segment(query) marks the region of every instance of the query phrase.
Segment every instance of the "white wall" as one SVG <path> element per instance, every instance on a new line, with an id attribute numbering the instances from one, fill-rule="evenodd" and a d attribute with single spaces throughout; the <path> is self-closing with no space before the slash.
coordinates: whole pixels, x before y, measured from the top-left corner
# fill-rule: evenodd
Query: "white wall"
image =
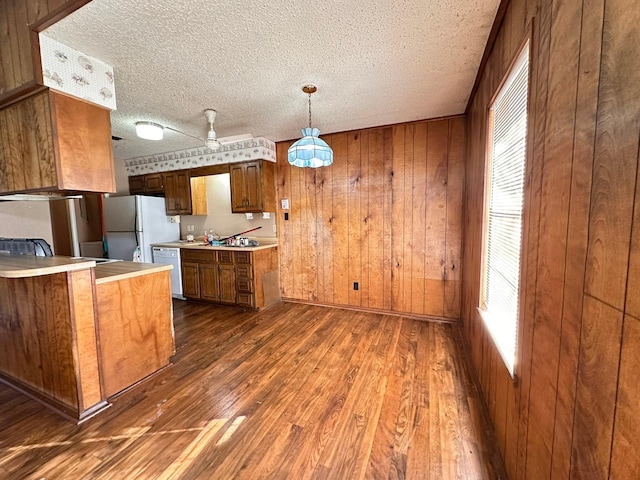
<path id="1" fill-rule="evenodd" d="M 0 237 L 21 238 L 43 238 L 53 247 L 53 239 L 49 206 L 49 201 L 0 201 Z"/>
<path id="2" fill-rule="evenodd" d="M 275 213 L 271 213 L 271 219 L 263 219 L 261 214 L 253 214 L 253 220 L 247 220 L 245 214 L 232 214 L 231 209 L 230 174 L 207 175 L 206 185 L 207 189 L 208 216 L 197 216 L 181 215 L 181 238 L 187 237 L 187 225 L 193 225 L 195 237 L 201 237 L 204 230 L 212 229 L 219 235 L 223 237 L 261 226 L 260 230 L 246 234 L 250 237 L 262 237 L 275 238 L 277 234 L 274 230 L 275 222 Z"/>
<path id="3" fill-rule="evenodd" d="M 114 158 L 114 167 L 116 187 L 116 192 L 114 195 L 120 196 L 125 195 L 129 195 L 129 189 L 128 178 L 126 170 L 125 161 L 119 158 Z"/>

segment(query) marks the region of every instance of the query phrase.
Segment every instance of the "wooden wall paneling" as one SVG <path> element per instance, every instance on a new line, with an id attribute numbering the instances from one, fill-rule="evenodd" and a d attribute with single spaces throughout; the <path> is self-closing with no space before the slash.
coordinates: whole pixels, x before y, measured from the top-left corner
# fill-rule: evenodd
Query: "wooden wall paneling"
<path id="1" fill-rule="evenodd" d="M 283 258 L 288 260 L 292 258 L 292 250 L 294 242 L 292 231 L 289 227 L 291 220 L 284 221 L 284 212 L 289 213 L 290 210 L 282 210 L 281 200 L 286 199 L 291 200 L 291 171 L 287 159 L 287 153 L 290 143 L 288 142 L 283 143 L 281 142 L 276 144 L 276 149 L 278 162 L 276 174 L 277 178 L 277 217 L 276 222 L 277 234 L 280 240 L 278 247 L 280 254 Z M 290 291 L 293 280 L 292 261 L 284 261 L 280 263 L 280 287 L 282 297 L 289 298 L 293 297 L 293 292 Z"/>
<path id="2" fill-rule="evenodd" d="M 349 299 L 348 304 L 352 306 L 361 306 L 363 296 L 368 297 L 368 271 L 365 271 L 368 251 L 368 236 L 363 231 L 366 226 L 362 218 L 366 216 L 368 204 L 367 199 L 368 185 L 362 185 L 369 180 L 367 175 L 368 159 L 364 154 L 365 166 L 362 165 L 362 144 L 366 149 L 367 142 L 362 139 L 363 132 L 349 132 L 348 137 L 347 153 L 348 171 L 348 258 Z M 359 282 L 361 288 L 356 291 L 352 286 L 353 282 Z"/>
<path id="3" fill-rule="evenodd" d="M 535 478 L 548 478 L 551 471 L 551 459 L 554 435 L 561 332 L 567 244 L 567 232 L 572 168 L 573 138 L 576 104 L 578 57 L 574 53 L 580 49 L 580 30 L 570 27 L 580 23 L 582 7 L 579 3 L 554 2 L 551 10 L 547 104 L 555 107 L 546 111 L 540 221 L 538 244 L 538 260 L 536 276 L 545 280 L 539 283 L 536 291 L 532 359 L 532 364 L 536 366 L 531 375 L 531 390 L 536 393 L 529 406 L 529 422 L 537 427 L 528 431 L 527 474 Z"/>
<path id="4" fill-rule="evenodd" d="M 0 45 L 4 45 L 5 48 L 0 49 L 0 62 L 2 77 L 1 75 L 0 94 L 1 94 L 10 89 L 15 84 L 15 80 L 13 67 L 12 50 L 5 47 L 10 45 L 11 40 L 9 34 L 8 2 L 0 2 Z"/>
<path id="5" fill-rule="evenodd" d="M 291 193 L 289 219 L 290 224 L 289 227 L 293 233 L 292 259 L 293 267 L 292 287 L 293 297 L 307 300 L 304 295 L 302 286 L 303 264 L 303 250 L 307 248 L 302 239 L 304 233 L 302 219 L 301 220 L 302 212 L 301 197 L 302 193 L 301 184 L 301 178 L 303 175 L 303 169 L 296 167 L 290 167 L 291 177 Z"/>
<path id="6" fill-rule="evenodd" d="M 29 29 L 24 27 L 29 24 L 27 10 L 27 3 L 23 0 L 13 0 L 13 9 L 15 17 L 16 27 L 15 33 L 18 37 L 19 66 L 21 70 L 21 78 L 23 82 L 34 78 L 34 68 L 31 55 L 31 45 Z"/>
<path id="7" fill-rule="evenodd" d="M 24 175 L 24 171 L 25 167 L 20 160 L 23 154 L 22 137 L 20 130 L 20 120 L 19 113 L 17 108 L 9 108 L 5 110 L 7 122 L 8 140 L 7 142 L 10 168 L 13 173 L 13 186 L 17 189 L 24 190 L 26 186 Z"/>
<path id="8" fill-rule="evenodd" d="M 522 364 L 516 375 L 520 375 L 519 403 L 520 421 L 518 432 L 518 456 L 516 478 L 526 478 L 528 465 L 528 446 L 530 401 L 543 401 L 535 395 L 531 395 L 533 384 L 532 374 L 535 369 L 533 354 L 535 342 L 534 323 L 536 316 L 536 294 L 538 282 L 537 271 L 539 248 L 543 170 L 544 166 L 544 146 L 548 92 L 551 18 L 551 0 L 541 0 L 545 5 L 540 7 L 540 16 L 535 19 L 532 35 L 530 98 L 528 128 L 533 132 L 527 135 L 527 179 L 525 185 L 525 209 L 523 219 L 523 238 L 521 263 L 521 298 L 524 304 L 519 309 L 521 325 L 520 329 L 518 361 Z"/>
<path id="9" fill-rule="evenodd" d="M 326 220 L 324 214 L 325 190 L 328 186 L 327 176 L 331 173 L 325 168 L 318 168 L 316 174 L 316 196 L 317 194 L 315 220 L 317 235 L 318 249 L 316 253 L 317 269 L 317 277 L 316 281 L 317 287 L 317 297 L 318 301 L 322 302 L 325 296 L 326 289 L 325 286 L 325 273 L 327 245 Z M 325 138 L 325 141 L 330 141 L 330 138 Z"/>
<path id="10" fill-rule="evenodd" d="M 403 203 L 404 207 L 402 228 L 403 232 L 403 251 L 402 255 L 404 283 L 402 311 L 411 312 L 412 277 L 412 263 L 413 257 L 412 253 L 414 246 L 412 242 L 413 222 L 412 210 L 413 206 L 412 202 L 413 198 L 413 165 L 415 161 L 414 151 L 415 143 L 415 124 L 405 124 L 404 145 L 404 189 L 398 193 L 403 196 Z"/>
<path id="11" fill-rule="evenodd" d="M 14 83 L 5 87 L 6 92 L 12 90 L 15 86 L 20 85 L 25 81 L 22 72 L 22 67 L 20 63 L 21 58 L 20 53 L 20 41 L 22 36 L 18 31 L 19 26 L 24 25 L 24 23 L 19 23 L 16 12 L 16 8 L 17 4 L 24 3 L 19 0 L 7 0 L 6 14 L 7 18 L 7 32 L 8 42 L 5 46 L 9 45 L 9 50 L 12 62 L 11 67 L 13 74 Z"/>
<path id="12" fill-rule="evenodd" d="M 626 313 L 640 319 L 640 224 L 640 150 L 639 148 L 638 167 L 636 185 L 634 213 L 630 251 L 629 268 L 628 272 L 626 300 L 625 309 Z"/>
<path id="13" fill-rule="evenodd" d="M 571 478 L 607 478 L 609 473 L 610 460 L 620 356 L 623 314 L 610 306 L 586 294 L 584 304 L 576 398 L 571 466 Z"/>
<path id="14" fill-rule="evenodd" d="M 630 475 L 640 471 L 640 458 L 637 454 L 637 433 L 638 419 L 640 415 L 639 388 L 637 379 L 638 367 L 640 360 L 640 320 L 627 315 L 624 320 L 624 324 L 616 407 L 610 470 L 609 478 L 626 478 Z"/>
<path id="15" fill-rule="evenodd" d="M 444 285 L 444 316 L 449 318 L 456 319 L 460 318 L 461 275 L 462 270 L 461 257 L 462 241 L 464 172 L 465 132 L 465 121 L 463 117 L 449 120 L 448 155 L 446 189 L 446 220 L 445 239 L 446 253 Z"/>
<path id="16" fill-rule="evenodd" d="M 405 304 L 404 300 L 405 284 L 404 272 L 405 268 L 404 261 L 404 239 L 405 206 L 403 193 L 405 189 L 405 125 L 398 125 L 393 127 L 393 167 L 392 190 L 392 223 L 391 227 L 392 235 L 392 257 L 393 261 L 392 280 L 392 310 L 397 311 L 405 311 Z"/>
<path id="17" fill-rule="evenodd" d="M 316 217 L 317 218 L 317 169 L 306 168 L 305 171 L 305 181 L 306 203 L 304 206 L 305 214 L 304 223 L 306 226 L 306 234 L 303 240 L 306 244 L 306 268 L 304 277 L 306 298 L 312 301 L 317 301 L 318 296 L 317 289 L 317 276 L 318 272 L 317 255 L 319 247 Z"/>
<path id="18" fill-rule="evenodd" d="M 585 3 L 582 9 L 579 66 L 577 70 L 577 85 L 570 193 L 570 203 L 567 230 L 566 268 L 564 282 L 564 295 L 558 378 L 551 472 L 552 478 L 569 478 L 578 359 L 583 303 L 584 277 L 587 247 L 591 182 L 593 162 L 601 42 L 604 0 L 593 0 Z"/>
<path id="19" fill-rule="evenodd" d="M 347 133 L 333 134 L 332 147 L 334 154 L 334 162 L 332 166 L 333 174 L 333 196 L 332 227 L 334 243 L 333 248 L 333 302 L 342 305 L 348 304 L 349 293 L 348 262 L 348 210 L 347 139 Z"/>
<path id="20" fill-rule="evenodd" d="M 372 208 L 370 191 L 374 179 L 371 178 L 371 163 L 373 159 L 373 154 L 370 150 L 369 143 L 372 136 L 369 131 L 363 131 L 358 132 L 360 139 L 360 165 L 361 170 L 360 185 L 360 215 L 357 217 L 358 227 L 360 234 L 360 274 L 361 282 L 360 287 L 361 291 L 360 302 L 361 306 L 369 308 L 371 300 L 374 294 L 371 289 L 371 278 L 370 273 L 374 268 L 371 263 L 370 250 L 373 241 L 369 214 Z M 353 292 L 353 286 L 350 282 L 349 287 Z"/>
<path id="21" fill-rule="evenodd" d="M 332 168 L 323 169 L 324 182 L 323 187 L 323 201 L 322 199 L 323 210 L 323 295 L 320 299 L 327 303 L 334 303 L 334 267 L 333 258 L 334 252 L 333 219 L 333 200 L 334 178 L 334 172 Z M 329 136 L 324 139 L 333 149 L 333 136 Z"/>
<path id="22" fill-rule="evenodd" d="M 508 391 L 512 389 L 510 376 L 500 356 L 496 354 L 496 369 L 495 376 L 496 380 L 494 405 L 495 403 L 494 428 L 498 447 L 503 459 L 506 457 L 506 451 L 508 442 L 507 435 L 507 418 L 508 414 L 507 409 L 508 397 L 509 399 Z"/>
<path id="23" fill-rule="evenodd" d="M 383 144 L 384 148 L 383 155 L 383 206 L 384 216 L 383 235 L 379 247 L 384 252 L 383 257 L 383 271 L 382 273 L 384 281 L 383 294 L 383 308 L 388 311 L 393 310 L 393 300 L 392 295 L 393 275 L 394 267 L 392 246 L 393 208 L 393 180 L 394 176 L 393 165 L 393 129 L 389 127 L 383 129 Z"/>
<path id="24" fill-rule="evenodd" d="M 427 201 L 432 188 L 427 169 L 429 158 L 427 154 L 427 123 L 415 124 L 413 139 L 413 158 L 410 163 L 412 183 L 411 188 L 412 195 L 410 212 L 412 228 L 410 234 L 411 273 L 410 312 L 416 314 L 423 314 L 425 310 L 425 303 L 432 300 L 426 294 L 429 277 L 425 274 L 426 252 L 433 253 L 429 248 L 434 239 L 427 237 L 427 232 L 431 227 L 427 221 Z"/>
<path id="25" fill-rule="evenodd" d="M 524 33 L 525 32 L 530 20 L 526 20 L 526 1 L 514 1 L 509 6 L 509 13 L 511 17 L 510 24 L 510 44 L 506 56 L 511 59 L 515 57 L 517 53 L 517 49 L 520 47 L 522 38 Z"/>
<path id="26" fill-rule="evenodd" d="M 26 2 L 27 16 L 27 23 L 32 24 L 36 22 L 48 14 L 50 10 L 49 2 L 46 0 L 31 0 Z"/>
<path id="27" fill-rule="evenodd" d="M 640 104 L 637 100 L 640 95 L 640 59 L 637 54 L 640 47 L 640 28 L 637 15 L 629 15 L 630 9 L 637 13 L 640 9 L 638 2 L 634 0 L 635 8 L 623 0 L 612 0 L 605 3 L 602 53 L 597 121 L 594 172 L 591 199 L 588 260 L 586 292 L 621 310 L 624 306 L 626 280 L 633 205 L 638 154 L 638 142 L 640 126 Z"/>
<path id="28" fill-rule="evenodd" d="M 4 160 L 9 157 L 10 153 L 8 146 L 8 135 L 7 110 L 0 110 L 0 191 L 6 191 L 11 190 L 13 184 L 9 179 L 13 178 L 11 162 Z M 2 15 L 2 11 L 0 9 L 0 16 Z"/>
<path id="29" fill-rule="evenodd" d="M 369 289 L 368 304 L 369 308 L 384 309 L 384 303 L 385 289 L 388 289 L 388 284 L 385 285 L 384 270 L 384 252 L 383 248 L 384 226 L 384 202 L 385 148 L 384 142 L 385 138 L 385 129 L 373 129 L 368 132 L 368 171 L 369 183 L 368 188 L 369 192 L 368 209 L 366 220 L 368 237 L 368 280 Z"/>
<path id="30" fill-rule="evenodd" d="M 431 315 L 444 316 L 444 276 L 446 257 L 446 192 L 449 120 L 428 123 L 427 166 L 427 173 L 426 230 L 425 250 L 427 254 L 425 258 L 425 313 Z"/>

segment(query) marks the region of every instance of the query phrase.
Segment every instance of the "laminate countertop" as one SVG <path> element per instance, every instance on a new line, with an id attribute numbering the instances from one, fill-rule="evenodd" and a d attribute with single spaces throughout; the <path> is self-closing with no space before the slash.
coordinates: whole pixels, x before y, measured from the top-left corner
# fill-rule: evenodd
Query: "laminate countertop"
<path id="1" fill-rule="evenodd" d="M 173 269 L 172 265 L 133 262 L 127 261 L 118 261 L 98 264 L 95 268 L 95 281 L 96 285 L 125 279 Z"/>
<path id="2" fill-rule="evenodd" d="M 172 265 L 141 263 L 122 261 L 97 264 L 94 260 L 79 259 L 63 256 L 42 257 L 29 255 L 21 256 L 0 256 L 0 277 L 9 278 L 25 278 L 95 268 L 95 283 L 100 284 L 172 269 Z"/>
<path id="3" fill-rule="evenodd" d="M 20 256 L 0 256 L 0 277 L 9 278 L 21 278 L 32 277 L 81 270 L 91 268 L 96 266 L 96 262 L 92 260 L 72 259 L 71 257 L 61 256 L 44 257 L 29 255 L 24 255 Z"/>
<path id="4" fill-rule="evenodd" d="M 151 246 L 156 247 L 174 248 L 187 249 L 212 250 L 242 251 L 254 251 L 272 248 L 276 248 L 278 246 L 277 242 L 261 243 L 261 245 L 253 247 L 249 246 L 244 247 L 224 246 L 216 246 L 206 245 L 201 241 L 197 242 L 173 242 L 154 244 Z"/>

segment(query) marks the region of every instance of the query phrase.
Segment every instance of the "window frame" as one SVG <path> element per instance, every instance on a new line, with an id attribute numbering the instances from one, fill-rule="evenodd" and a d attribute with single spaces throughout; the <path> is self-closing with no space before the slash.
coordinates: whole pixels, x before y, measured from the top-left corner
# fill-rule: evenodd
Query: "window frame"
<path id="1" fill-rule="evenodd" d="M 478 305 L 477 310 L 509 374 L 515 383 L 517 379 L 516 372 L 519 364 L 520 340 L 523 312 L 523 280 L 525 276 L 526 255 L 525 242 L 526 236 L 527 200 L 527 180 L 530 174 L 532 112 L 531 103 L 533 73 L 532 68 L 532 61 L 534 53 L 531 28 L 514 55 L 508 68 L 499 85 L 487 106 L 486 119 L 485 167 L 484 186 L 481 261 Z M 493 161 L 494 105 L 496 100 L 501 94 L 505 85 L 509 80 L 525 51 L 528 55 L 528 68 L 526 103 L 526 125 L 524 155 L 524 177 L 522 197 L 523 201 L 520 229 L 519 274 L 517 295 L 518 303 L 515 330 L 513 359 L 509 359 L 494 331 L 498 322 L 487 308 L 486 303 L 486 288 L 488 256 L 489 215 L 490 211 L 492 170 Z"/>

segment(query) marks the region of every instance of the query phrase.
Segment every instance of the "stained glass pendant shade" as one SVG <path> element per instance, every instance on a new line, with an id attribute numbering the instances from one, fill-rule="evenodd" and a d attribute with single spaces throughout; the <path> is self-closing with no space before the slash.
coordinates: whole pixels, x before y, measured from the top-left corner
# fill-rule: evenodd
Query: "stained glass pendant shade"
<path id="1" fill-rule="evenodd" d="M 313 85 L 306 85 L 301 89 L 310 96 L 308 101 L 309 109 L 309 127 L 301 130 L 303 137 L 291 145 L 288 151 L 288 161 L 291 165 L 299 167 L 309 167 L 314 168 L 328 166 L 333 163 L 333 151 L 326 142 L 319 138 L 320 131 L 316 128 L 312 128 L 311 123 L 311 95 L 318 89 Z"/>

